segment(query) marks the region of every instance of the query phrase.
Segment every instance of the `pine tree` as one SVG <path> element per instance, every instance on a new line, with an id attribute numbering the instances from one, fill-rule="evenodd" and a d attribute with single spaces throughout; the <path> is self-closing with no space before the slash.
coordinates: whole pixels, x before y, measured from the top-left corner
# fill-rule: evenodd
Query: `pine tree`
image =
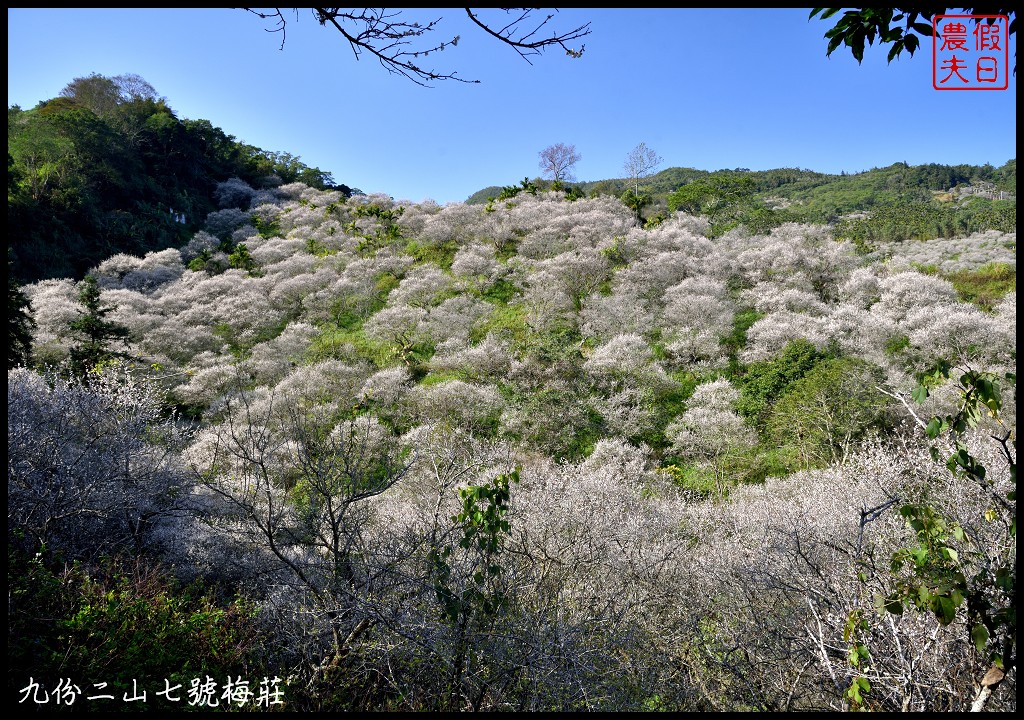
<path id="1" fill-rule="evenodd" d="M 30 363 L 33 333 L 36 324 L 31 314 L 31 303 L 11 273 L 11 263 L 9 260 L 8 291 L 8 369 Z"/>
<path id="2" fill-rule="evenodd" d="M 82 378 L 90 371 L 103 362 L 118 358 L 128 358 L 127 353 L 111 350 L 111 344 L 115 341 L 126 341 L 130 332 L 126 327 L 105 318 L 113 308 L 101 306 L 100 288 L 95 277 L 89 274 L 82 282 L 78 299 L 84 308 L 84 313 L 76 320 L 70 323 L 70 329 L 82 339 L 70 350 L 70 366 L 73 373 Z"/>

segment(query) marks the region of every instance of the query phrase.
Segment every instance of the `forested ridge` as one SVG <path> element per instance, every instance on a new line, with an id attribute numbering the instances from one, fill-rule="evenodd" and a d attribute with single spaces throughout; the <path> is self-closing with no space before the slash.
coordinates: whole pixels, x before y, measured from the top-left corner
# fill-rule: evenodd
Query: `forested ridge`
<path id="1" fill-rule="evenodd" d="M 121 694 L 149 687 L 147 708 L 218 707 L 307 710 L 956 710 L 1015 710 L 1015 199 L 1015 162 L 996 168 L 898 165 L 843 179 L 799 171 L 705 173 L 674 168 L 644 180 L 649 202 L 626 205 L 627 181 L 602 188 L 531 181 L 489 189 L 482 203 L 413 203 L 335 186 L 327 174 L 283 177 L 281 159 L 254 149 L 194 181 L 204 192 L 119 187 L 120 170 L 89 160 L 90 178 L 76 180 L 78 138 L 65 147 L 67 126 L 102 131 L 101 114 L 58 99 L 29 111 L 9 110 L 9 231 L 25 284 L 9 283 L 9 698 L 28 709 L 124 710 Z M 193 135 L 153 97 L 125 101 L 122 79 L 112 108 L 145 104 L 138 145 L 159 177 L 177 177 L 157 127 Z M 140 198 L 135 219 L 153 216 L 153 230 L 128 223 L 108 248 L 90 244 L 92 218 L 114 228 L 119 191 Z M 66 174 L 27 173 L 25 143 L 33 137 L 66 149 Z M 42 252 L 57 237 L 77 248 L 83 277 Z M 31 233 L 17 224 L 58 200 L 68 215 Z M 116 691 L 116 700 L 87 700 L 99 682 Z M 164 203 L 185 213 L 188 221 L 166 221 Z M 33 701 L 44 690 L 65 704 Z"/>
<path id="2" fill-rule="evenodd" d="M 335 182 L 330 173 L 304 164 L 301 159 L 286 152 L 264 150 L 236 139 L 204 119 L 182 119 L 144 78 L 131 74 L 111 77 L 94 74 L 71 81 L 58 96 L 27 110 L 15 105 L 8 109 L 8 244 L 13 274 L 22 282 L 57 277 L 80 277 L 102 260 L 117 252 L 142 253 L 182 245 L 217 206 L 214 191 L 217 183 L 236 177 L 258 185 L 300 180 L 318 188 L 337 188 L 348 196 L 353 189 Z"/>
<path id="3" fill-rule="evenodd" d="M 847 174 L 831 175 L 794 167 L 755 172 L 744 168 L 711 171 L 672 167 L 645 178 L 642 186 L 648 205 L 645 215 L 653 218 L 680 209 L 708 216 L 713 236 L 740 226 L 753 231 L 765 231 L 789 221 L 833 225 L 836 237 L 862 243 L 959 237 L 990 229 L 1016 232 L 1015 158 L 1001 166 L 943 165 L 935 163 L 913 166 L 904 163 Z M 631 181 L 627 178 L 577 183 L 574 187 L 581 194 L 592 196 L 604 194 L 628 198 Z M 501 187 L 489 187 L 475 193 L 466 201 L 471 204 L 484 203 L 501 192 Z M 545 184 L 538 179 L 533 181 L 542 188 Z"/>

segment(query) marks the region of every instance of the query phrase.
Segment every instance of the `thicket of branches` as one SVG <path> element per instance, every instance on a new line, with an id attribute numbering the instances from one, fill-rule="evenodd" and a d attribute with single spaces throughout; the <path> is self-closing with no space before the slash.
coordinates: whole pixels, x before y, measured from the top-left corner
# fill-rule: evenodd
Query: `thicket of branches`
<path id="1" fill-rule="evenodd" d="M 190 645 L 168 641 L 185 679 L 220 673 L 279 677 L 291 709 L 518 710 L 912 710 L 1015 709 L 1015 498 L 1015 290 L 989 284 L 992 264 L 1015 269 L 1015 234 L 991 232 L 957 241 L 977 254 L 923 268 L 919 247 L 896 245 L 866 257 L 822 225 L 787 223 L 760 235 L 737 229 L 712 236 L 709 218 L 680 212 L 642 229 L 633 210 L 614 197 L 579 198 L 534 188 L 484 206 L 419 204 L 290 184 L 263 190 L 236 178 L 216 188 L 224 204 L 181 249 L 109 257 L 91 270 L 108 321 L 128 330 L 127 359 L 98 359 L 81 382 L 61 373 L 77 345 L 68 329 L 82 314 L 79 284 L 51 279 L 23 287 L 33 312 L 32 367 L 9 370 L 9 578 L 12 582 L 12 657 L 33 659 L 8 670 L 12 695 L 33 678 L 52 687 L 67 676 L 84 685 L 130 675 L 158 679 L 168 660 L 131 652 L 142 630 L 175 640 L 168 601 L 219 630 Z M 161 574 L 97 568 L 96 558 L 117 553 Z M 97 605 L 81 572 L 121 589 Z M 92 646 L 99 627 L 122 641 L 120 653 Z M 50 614 L 66 632 L 47 631 L 40 612 Z"/>

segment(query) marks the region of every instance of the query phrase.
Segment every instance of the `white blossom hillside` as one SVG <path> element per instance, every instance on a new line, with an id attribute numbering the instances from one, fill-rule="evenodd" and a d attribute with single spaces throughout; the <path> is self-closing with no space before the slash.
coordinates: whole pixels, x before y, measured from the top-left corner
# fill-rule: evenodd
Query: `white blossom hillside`
<path id="1" fill-rule="evenodd" d="M 235 178 L 217 188 L 221 205 L 184 247 L 136 257 L 117 254 L 95 266 L 99 320 L 128 331 L 84 377 L 68 379 L 69 358 L 85 346 L 82 284 L 51 279 L 23 287 L 34 311 L 33 366 L 9 371 L 9 541 L 29 552 L 43 544 L 71 559 L 95 558 L 117 546 L 162 562 L 182 583 L 197 581 L 249 602 L 261 668 L 284 680 L 293 709 L 806 711 L 1015 709 L 1015 235 L 989 231 L 962 238 L 861 247 L 835 240 L 830 226 L 784 223 L 760 235 L 738 228 L 712 237 L 707 219 L 680 212 L 645 226 L 618 198 L 526 190 L 486 205 L 417 203 L 313 189 L 300 183 L 258 190 Z M 1010 289 L 977 291 L 992 274 L 1013 280 Z"/>

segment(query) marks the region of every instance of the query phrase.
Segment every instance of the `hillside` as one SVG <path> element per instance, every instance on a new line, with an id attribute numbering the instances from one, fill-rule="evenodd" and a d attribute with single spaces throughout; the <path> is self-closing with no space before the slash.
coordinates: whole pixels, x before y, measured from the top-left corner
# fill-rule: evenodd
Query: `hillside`
<path id="1" fill-rule="evenodd" d="M 687 209 L 712 214 L 713 234 L 741 226 L 760 232 L 787 222 L 822 223 L 834 224 L 855 214 L 837 228 L 838 236 L 863 243 L 919 239 L 950 238 L 988 230 L 1016 232 L 1015 158 L 1000 167 L 932 164 L 913 166 L 902 163 L 852 174 L 830 175 L 792 168 L 758 171 L 742 169 L 710 171 L 673 167 L 646 178 L 641 191 L 651 199 L 645 217 L 662 216 L 682 206 L 689 198 L 676 196 L 684 189 L 702 188 L 700 193 L 692 193 L 695 204 Z M 575 184 L 582 194 L 621 196 L 629 191 L 628 179 L 610 179 Z M 502 193 L 503 187 L 491 186 L 469 196 L 467 204 L 483 204 Z M 740 184 L 739 192 L 723 193 L 727 183 Z M 533 180 L 540 187 L 547 187 L 541 179 Z"/>
<path id="2" fill-rule="evenodd" d="M 259 190 L 299 181 L 320 189 L 338 189 L 346 197 L 361 191 L 335 181 L 331 173 L 310 166 L 288 152 L 265 150 L 246 144 L 206 120 L 181 119 L 144 79 L 131 75 L 108 77 L 93 75 L 72 80 L 59 95 L 30 109 L 8 108 L 8 239 L 10 271 L 20 282 L 63 277 L 79 278 L 104 259 L 120 252 L 138 255 L 181 246 L 200 228 L 207 213 L 230 206 L 232 198 L 215 194 L 216 186 L 234 177 Z M 791 168 L 764 171 L 734 170 L 706 171 L 672 166 L 644 180 L 641 216 L 655 223 L 679 208 L 710 217 L 712 237 L 737 227 L 763 233 L 788 222 L 838 224 L 835 233 L 868 249 L 875 243 L 914 239 L 953 238 L 987 230 L 1016 232 L 1015 159 L 1000 167 L 932 164 L 911 167 L 901 163 L 856 174 L 835 176 Z M 629 184 L 624 178 L 583 182 L 574 186 L 581 195 L 622 197 Z M 493 185 L 473 194 L 466 204 L 485 204 L 508 189 Z M 547 182 L 533 180 L 535 187 L 547 189 Z M 976 191 L 950 194 L 952 188 Z"/>
<path id="3" fill-rule="evenodd" d="M 268 187 L 228 178 L 210 190 L 220 201 L 176 247 L 136 253 L 113 252 L 91 269 L 99 297 L 88 309 L 89 283 L 56 277 L 24 285 L 34 318 L 32 367 L 9 370 L 9 663 L 52 687 L 73 668 L 84 684 L 101 676 L 163 688 L 162 678 L 275 677 L 291 710 L 964 710 L 992 664 L 1007 664 L 987 708 L 1015 710 L 1015 499 L 1015 225 L 920 242 L 879 234 L 846 240 L 826 224 L 763 217 L 751 198 L 770 193 L 805 208 L 844 214 L 870 192 L 880 206 L 898 177 L 920 188 L 931 170 L 895 167 L 838 180 L 801 171 L 692 175 L 702 192 L 679 193 L 686 169 L 664 171 L 665 208 L 642 217 L 613 195 L 546 191 L 529 183 L 494 202 L 398 206 L 387 195 L 356 195 L 294 182 Z M 76 356 L 96 360 L 83 379 L 60 374 Z M 139 652 L 140 638 L 163 637 L 164 653 Z M 83 316 L 126 330 L 124 344 Z M 1015 165 L 1008 163 L 993 180 L 1014 183 Z M 942 201 L 966 213 L 978 199 Z"/>
<path id="4" fill-rule="evenodd" d="M 225 198 L 215 195 L 217 184 L 235 177 L 259 188 L 300 180 L 316 188 L 336 188 L 348 196 L 354 190 L 335 182 L 330 173 L 307 165 L 287 152 L 270 152 L 244 143 L 205 120 L 181 119 L 144 79 L 131 75 L 110 78 L 94 74 L 71 81 L 59 97 L 41 102 L 33 109 L 8 108 L 8 241 L 10 272 L 21 281 L 63 277 L 81 278 L 85 272 L 110 255 L 120 252 L 140 254 L 180 246 L 201 226 L 207 214 L 221 207 Z"/>

